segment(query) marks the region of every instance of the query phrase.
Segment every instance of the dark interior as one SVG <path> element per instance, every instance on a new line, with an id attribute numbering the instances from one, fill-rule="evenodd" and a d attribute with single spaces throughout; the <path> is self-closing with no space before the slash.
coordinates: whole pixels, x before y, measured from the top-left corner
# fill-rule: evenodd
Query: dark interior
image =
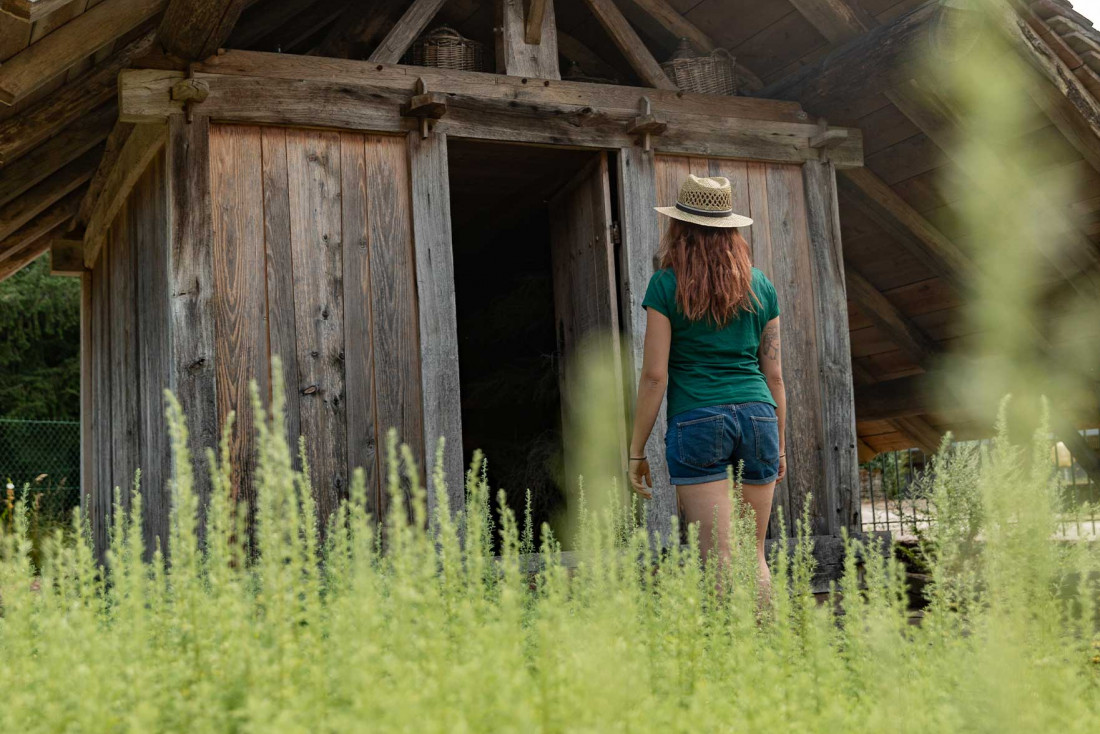
<path id="1" fill-rule="evenodd" d="M 452 140 L 448 144 L 453 247 L 454 254 L 464 453 L 467 467 L 476 448 L 484 451 L 488 461 L 488 480 L 494 494 L 503 487 L 513 512 L 522 520 L 527 489 L 532 491 L 532 520 L 536 529 L 563 507 L 561 414 L 550 237 L 547 201 L 589 161 L 594 153 L 564 149 Z"/>

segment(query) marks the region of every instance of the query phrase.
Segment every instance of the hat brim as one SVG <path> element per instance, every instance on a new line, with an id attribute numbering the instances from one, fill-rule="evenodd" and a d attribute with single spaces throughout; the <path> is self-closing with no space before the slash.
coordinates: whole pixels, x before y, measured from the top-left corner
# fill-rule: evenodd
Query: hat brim
<path id="1" fill-rule="evenodd" d="M 750 226 L 753 222 L 751 218 L 736 214 L 732 214 L 722 217 L 711 217 L 689 213 L 672 206 L 666 207 L 653 207 L 657 212 L 669 217 L 704 226 L 720 228 L 730 228 Z"/>

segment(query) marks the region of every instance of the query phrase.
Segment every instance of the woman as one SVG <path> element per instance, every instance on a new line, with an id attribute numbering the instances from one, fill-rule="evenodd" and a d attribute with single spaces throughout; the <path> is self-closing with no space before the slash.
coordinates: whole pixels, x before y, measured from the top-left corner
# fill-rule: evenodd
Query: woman
<path id="1" fill-rule="evenodd" d="M 642 305 L 648 310 L 643 362 L 629 457 L 633 490 L 648 500 L 652 483 L 645 448 L 668 385 L 666 454 L 670 477 L 687 523 L 698 523 L 701 550 L 706 558 L 716 538 L 721 561 L 730 557 L 728 471 L 741 474 L 743 498 L 755 512 L 758 567 L 762 591 L 771 584 L 763 547 L 776 482 L 785 476 L 785 396 L 780 357 L 779 309 L 774 286 L 762 272 L 752 266 L 748 245 L 735 228 L 751 225 L 752 219 L 734 213 L 728 179 L 689 177 L 682 185 L 675 206 L 656 209 L 671 219 L 659 253 L 660 269 L 652 276 Z"/>

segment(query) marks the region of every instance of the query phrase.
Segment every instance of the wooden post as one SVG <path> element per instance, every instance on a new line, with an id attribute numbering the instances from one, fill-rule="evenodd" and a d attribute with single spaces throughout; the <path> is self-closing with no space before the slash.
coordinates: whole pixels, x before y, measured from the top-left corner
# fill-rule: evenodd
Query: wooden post
<path id="1" fill-rule="evenodd" d="M 435 492 L 432 480 L 436 467 L 436 454 L 439 438 L 446 440 L 443 465 L 450 511 L 454 513 L 463 510 L 465 499 L 456 307 L 448 178 L 447 144 L 446 135 L 434 133 L 423 139 L 417 131 L 407 137 L 412 187 L 412 216 L 418 308 L 425 459 L 425 473 L 428 483 L 429 518 L 435 509 Z"/>
<path id="2" fill-rule="evenodd" d="M 541 11 L 533 1 L 530 11 L 531 15 L 525 24 L 523 0 L 496 0 L 497 26 L 496 46 L 498 71 L 513 76 L 559 80 L 557 37 L 553 3 L 548 1 L 540 3 Z M 534 17 L 537 10 L 539 17 Z"/>
<path id="3" fill-rule="evenodd" d="M 651 208 L 657 203 L 655 159 L 654 153 L 636 146 L 621 149 L 618 166 L 621 227 L 620 275 L 623 316 L 621 321 L 630 350 L 624 361 L 631 366 L 627 371 L 632 379 L 627 387 L 628 398 L 631 402 L 631 414 L 641 371 L 646 315 L 641 305 L 650 278 L 654 271 L 653 260 L 660 238 L 660 230 L 656 212 Z M 677 543 L 679 538 L 671 538 L 671 518 L 678 513 L 674 488 L 668 482 L 668 472 L 665 460 L 665 436 L 666 406 L 664 400 L 646 449 L 654 484 L 652 499 L 646 503 L 647 524 L 651 532 L 657 532 L 660 544 Z"/>
<path id="4" fill-rule="evenodd" d="M 188 124 L 182 115 L 171 115 L 167 144 L 169 241 L 170 344 L 169 385 L 187 417 L 190 449 L 195 468 L 194 483 L 201 507 L 205 507 L 210 495 L 210 478 L 203 458 L 205 449 L 217 447 L 219 439 L 215 373 L 213 294 L 213 267 L 209 154 L 209 119 L 198 115 Z"/>
<path id="5" fill-rule="evenodd" d="M 95 474 L 93 435 L 93 383 L 92 376 L 93 364 L 92 351 L 93 287 L 91 270 L 85 270 L 81 277 L 80 338 L 80 437 L 81 453 L 80 476 L 80 505 L 82 515 L 86 518 L 90 517 L 94 491 L 93 487 Z"/>
<path id="6" fill-rule="evenodd" d="M 824 443 L 823 454 L 823 503 L 818 504 L 825 510 L 824 529 L 833 536 L 846 526 L 851 532 L 859 529 L 858 503 L 859 491 L 857 441 L 843 260 L 834 165 L 826 162 L 810 161 L 802 165 L 814 282 L 813 290 L 817 329 Z"/>

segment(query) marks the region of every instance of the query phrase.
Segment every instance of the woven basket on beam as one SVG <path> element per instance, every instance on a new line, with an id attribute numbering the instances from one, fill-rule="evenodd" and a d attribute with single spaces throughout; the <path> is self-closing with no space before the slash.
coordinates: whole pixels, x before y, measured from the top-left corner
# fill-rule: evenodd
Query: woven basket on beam
<path id="1" fill-rule="evenodd" d="M 418 38 L 404 57 L 402 63 L 414 65 L 465 71 L 485 71 L 485 58 L 483 44 L 464 37 L 452 28 L 441 26 Z"/>
<path id="2" fill-rule="evenodd" d="M 679 46 L 676 51 L 668 61 L 661 63 L 661 67 L 672 82 L 683 91 L 708 94 L 729 95 L 737 95 L 737 89 L 734 58 L 726 49 L 716 49 L 708 56 L 695 56 L 687 38 L 681 38 Z"/>

